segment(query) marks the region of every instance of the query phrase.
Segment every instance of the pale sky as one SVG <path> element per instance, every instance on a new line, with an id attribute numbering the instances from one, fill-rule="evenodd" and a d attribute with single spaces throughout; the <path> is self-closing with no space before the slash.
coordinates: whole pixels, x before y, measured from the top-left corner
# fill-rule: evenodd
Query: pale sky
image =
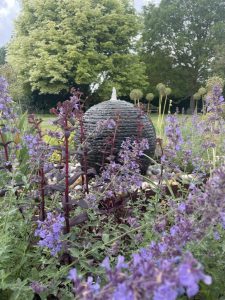
<path id="1" fill-rule="evenodd" d="M 0 47 L 4 45 L 9 41 L 13 31 L 13 22 L 19 12 L 19 5 L 17 0 L 0 0 Z M 148 2 L 151 2 L 157 4 L 161 1 L 159 0 L 134 0 L 134 3 L 137 10 L 140 11 L 142 6 Z M 61 0 L 57 0 L 55 1 L 59 1 Z"/>

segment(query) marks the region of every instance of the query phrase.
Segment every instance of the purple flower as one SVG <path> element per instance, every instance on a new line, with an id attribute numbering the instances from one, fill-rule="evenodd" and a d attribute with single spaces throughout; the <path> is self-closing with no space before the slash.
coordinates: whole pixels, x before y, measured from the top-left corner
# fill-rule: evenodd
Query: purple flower
<path id="1" fill-rule="evenodd" d="M 177 298 L 178 294 L 176 288 L 173 287 L 171 283 L 167 282 L 165 282 L 165 284 L 159 286 L 154 293 L 154 295 L 153 300 L 175 300 Z"/>
<path id="2" fill-rule="evenodd" d="M 71 269 L 69 272 L 68 279 L 70 279 L 70 280 L 75 282 L 78 278 L 77 271 L 75 268 Z"/>
<path id="3" fill-rule="evenodd" d="M 199 289 L 198 284 L 201 279 L 205 284 L 211 284 L 212 281 L 210 276 L 206 276 L 203 272 L 202 268 L 199 264 L 192 256 L 190 253 L 187 253 L 185 259 L 185 260 L 180 266 L 178 271 L 180 284 L 186 288 L 187 293 L 188 297 L 192 297 L 196 295 L 198 293 Z"/>
<path id="4" fill-rule="evenodd" d="M 43 284 L 37 281 L 33 281 L 30 285 L 30 286 L 32 289 L 34 293 L 39 294 L 43 292 L 46 288 Z"/>
<path id="5" fill-rule="evenodd" d="M 181 203 L 178 208 L 179 211 L 184 212 L 185 212 L 186 208 L 186 207 L 185 203 Z"/>
<path id="6" fill-rule="evenodd" d="M 118 258 L 118 259 L 116 267 L 118 270 L 123 268 L 127 268 L 129 266 L 125 263 L 125 259 L 124 256 L 119 255 Z"/>
<path id="7" fill-rule="evenodd" d="M 218 231 L 214 231 L 213 234 L 215 240 L 220 240 L 220 235 Z"/>
<path id="8" fill-rule="evenodd" d="M 225 212 L 221 212 L 220 214 L 221 222 L 223 229 L 225 229 Z"/>
<path id="9" fill-rule="evenodd" d="M 101 264 L 101 268 L 102 266 L 105 270 L 110 271 L 111 270 L 109 257 L 106 257 Z"/>
<path id="10" fill-rule="evenodd" d="M 8 90 L 8 84 L 4 77 L 0 77 L 0 111 L 1 119 L 5 120 L 10 121 L 14 120 L 16 118 L 16 114 L 14 110 L 14 103 L 12 99 L 9 95 Z"/>
<path id="11" fill-rule="evenodd" d="M 168 115 L 167 120 L 166 118 L 167 125 L 165 129 L 165 133 L 167 138 L 167 144 L 165 148 L 164 149 L 164 154 L 161 158 L 161 163 L 165 166 L 175 168 L 177 167 L 177 163 L 176 161 L 178 152 L 181 151 L 181 146 L 182 146 L 184 142 L 180 128 L 180 125 L 176 114 L 172 115 Z M 186 160 L 186 164 L 188 163 Z M 186 159 L 187 161 L 187 156 Z"/>
<path id="12" fill-rule="evenodd" d="M 62 243 L 60 239 L 61 234 L 64 226 L 64 217 L 49 212 L 46 219 L 42 222 L 43 221 L 38 221 L 38 227 L 35 232 L 35 236 L 39 236 L 41 239 L 38 243 L 39 246 L 48 248 L 53 256 L 57 255 L 58 252 L 61 251 L 62 247 Z"/>
<path id="13" fill-rule="evenodd" d="M 113 300 L 135 300 L 134 294 L 132 290 L 127 286 L 126 285 L 125 283 L 121 283 L 120 285 L 119 283 L 113 295 Z"/>
<path id="14" fill-rule="evenodd" d="M 86 283 L 85 281 L 85 285 L 83 281 L 82 282 L 82 277 L 79 277 L 75 268 L 70 270 L 68 277 L 72 282 L 73 284 L 73 290 L 76 295 L 78 299 L 82 299 L 89 300 L 95 299 L 95 294 L 99 292 L 100 286 L 98 282 L 95 282 L 91 276 L 88 277 Z"/>
<path id="15" fill-rule="evenodd" d="M 141 187 L 142 181 L 142 177 L 140 171 L 139 162 L 139 158 L 143 155 L 144 151 L 148 148 L 148 143 L 146 139 L 144 139 L 139 142 L 135 141 L 131 141 L 129 137 L 121 144 L 121 149 L 119 153 L 119 162 L 111 161 L 107 164 L 102 172 L 101 177 L 96 177 L 95 185 L 93 185 L 93 190 L 92 194 L 99 193 L 100 196 L 104 190 L 101 201 L 110 198 L 115 198 L 122 194 L 127 194 L 132 191 L 136 190 Z"/>

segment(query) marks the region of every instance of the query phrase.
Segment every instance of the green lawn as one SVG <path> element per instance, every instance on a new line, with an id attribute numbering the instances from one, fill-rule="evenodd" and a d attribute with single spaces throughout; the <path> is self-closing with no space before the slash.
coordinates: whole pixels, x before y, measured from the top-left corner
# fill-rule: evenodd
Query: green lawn
<path id="1" fill-rule="evenodd" d="M 57 127 L 56 126 L 52 124 L 52 122 L 55 118 L 55 116 L 54 115 L 46 114 L 38 114 L 37 117 L 41 118 L 43 121 L 41 125 L 43 130 L 55 130 Z"/>

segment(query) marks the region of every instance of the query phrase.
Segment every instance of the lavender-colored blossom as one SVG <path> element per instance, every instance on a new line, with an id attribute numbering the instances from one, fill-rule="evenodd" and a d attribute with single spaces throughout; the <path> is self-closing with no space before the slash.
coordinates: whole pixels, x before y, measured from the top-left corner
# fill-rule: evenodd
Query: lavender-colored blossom
<path id="1" fill-rule="evenodd" d="M 37 281 L 33 281 L 30 285 L 30 286 L 32 289 L 34 293 L 39 294 L 43 292 L 46 288 L 43 284 Z"/>
<path id="2" fill-rule="evenodd" d="M 175 300 L 177 298 L 178 292 L 177 294 L 177 289 L 169 282 L 165 282 L 165 284 L 159 286 L 154 293 L 153 300 Z"/>
<path id="3" fill-rule="evenodd" d="M 225 229 L 225 211 L 224 211 L 220 213 L 221 224 L 222 224 L 223 229 Z"/>
<path id="4" fill-rule="evenodd" d="M 168 138 L 168 148 L 169 146 L 172 148 L 177 151 L 179 151 L 181 148 L 182 143 L 183 145 L 183 139 L 177 116 L 175 115 L 168 115 L 167 120 L 166 118 L 167 123 L 166 130 L 165 130 L 167 138 Z"/>
<path id="5" fill-rule="evenodd" d="M 119 162 L 111 161 L 105 167 L 102 172 L 101 177 L 96 177 L 96 181 L 93 187 L 93 193 L 91 194 L 98 193 L 100 196 L 102 193 L 102 199 L 115 198 L 119 195 L 123 194 L 127 194 L 133 190 L 140 188 L 142 183 L 142 177 L 140 173 L 139 160 L 142 155 L 147 148 L 148 150 L 148 143 L 146 139 L 141 140 L 140 142 L 136 141 L 132 141 L 129 137 L 121 144 L 121 149 L 118 155 L 119 159 L 118 158 Z"/>
<path id="6" fill-rule="evenodd" d="M 220 240 L 220 235 L 218 231 L 214 231 L 213 234 L 214 239 L 216 240 Z"/>
<path id="7" fill-rule="evenodd" d="M 38 227 L 35 232 L 35 236 L 37 236 L 41 238 L 41 239 L 38 243 L 39 246 L 48 248 L 51 252 L 51 253 L 54 257 L 62 248 L 62 243 L 60 239 L 64 225 L 64 217 L 57 215 L 53 213 L 49 212 L 47 215 L 46 219 L 43 221 L 37 221 L 38 223 Z"/>
<path id="8" fill-rule="evenodd" d="M 105 258 L 101 264 L 101 268 L 102 266 L 106 271 L 110 271 L 111 270 L 109 257 L 105 257 Z"/>
<path id="9" fill-rule="evenodd" d="M 167 120 L 166 118 L 167 125 L 165 130 L 165 134 L 167 138 L 167 143 L 165 149 L 164 147 L 164 152 L 161 158 L 161 164 L 168 169 L 178 169 L 177 158 L 178 153 L 181 153 L 182 147 L 184 142 L 181 131 L 179 122 L 176 114 L 173 115 L 168 115 Z M 184 156 L 184 152 L 182 157 L 185 157 L 185 161 L 183 162 L 186 166 L 188 163 L 191 155 L 191 151 L 188 149 L 185 154 Z"/>
<path id="10" fill-rule="evenodd" d="M 207 112 L 213 113 L 213 116 L 214 118 L 219 115 L 223 112 L 222 106 L 220 105 L 224 104 L 224 98 L 222 95 L 222 87 L 218 85 L 215 85 L 212 90 L 212 93 L 206 97 L 206 104 Z"/>
<path id="11" fill-rule="evenodd" d="M 198 285 L 199 281 L 203 281 L 204 283 L 209 285 L 212 281 L 210 276 L 207 276 L 204 274 L 202 269 L 198 262 L 188 253 L 185 258 L 185 259 L 179 267 L 178 273 L 180 284 L 184 287 L 185 287 L 188 297 L 192 297 L 196 295 L 197 294 L 199 290 L 199 286 Z"/>
<path id="12" fill-rule="evenodd" d="M 118 284 L 117 288 L 116 288 L 114 293 L 112 297 L 113 300 L 119 300 L 117 299 L 126 300 L 135 300 L 135 295 L 132 290 L 128 287 L 127 287 L 125 283 L 120 283 L 122 284 Z"/>
<path id="13" fill-rule="evenodd" d="M 14 103 L 12 99 L 9 95 L 8 88 L 8 84 L 4 77 L 0 77 L 0 111 L 1 119 L 4 120 L 11 121 L 15 119 L 16 118 L 16 114 L 15 112 L 13 103 Z"/>
<path id="14" fill-rule="evenodd" d="M 78 271 L 74 268 L 69 271 L 68 279 L 69 279 L 74 282 L 79 278 L 77 272 Z"/>
<path id="15" fill-rule="evenodd" d="M 89 276 L 86 282 L 85 283 L 83 282 L 81 277 L 79 275 L 78 277 L 77 270 L 74 268 L 70 270 L 68 277 L 72 282 L 73 284 L 73 290 L 75 294 L 78 299 L 88 300 L 92 300 L 96 297 L 95 296 L 99 291 L 100 287 L 99 283 L 94 281 L 92 277 Z"/>
<path id="16" fill-rule="evenodd" d="M 125 264 L 125 260 L 124 256 L 119 255 L 117 261 L 116 268 L 118 269 L 127 268 L 128 266 L 126 262 Z"/>

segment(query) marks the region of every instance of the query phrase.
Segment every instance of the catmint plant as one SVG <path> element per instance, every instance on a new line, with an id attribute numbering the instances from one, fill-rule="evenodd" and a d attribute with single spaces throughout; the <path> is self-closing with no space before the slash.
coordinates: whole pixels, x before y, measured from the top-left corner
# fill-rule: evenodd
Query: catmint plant
<path id="1" fill-rule="evenodd" d="M 45 209 L 45 201 L 46 183 L 47 179 L 46 178 L 47 170 L 52 167 L 49 161 L 51 154 L 52 156 L 53 150 L 49 146 L 44 140 L 44 135 L 41 129 L 42 120 L 38 118 L 34 114 L 28 115 L 28 121 L 35 133 L 28 133 L 24 134 L 23 139 L 24 143 L 27 147 L 29 158 L 28 162 L 33 170 L 31 170 L 31 176 L 33 177 L 33 182 L 38 183 L 39 187 L 39 191 L 41 200 L 40 205 L 40 212 L 39 216 L 40 220 L 44 220 L 46 216 Z M 33 172 L 36 174 L 32 174 Z"/>
<path id="2" fill-rule="evenodd" d="M 87 294 L 91 295 L 92 299 L 114 299 L 118 294 L 122 299 L 126 299 L 126 295 L 130 299 L 153 299 L 157 300 L 166 299 L 176 299 L 186 293 L 188 297 L 192 297 L 199 293 L 199 282 L 202 281 L 207 285 L 211 284 L 212 280 L 210 276 L 205 274 L 202 266 L 193 256 L 190 252 L 184 252 L 188 243 L 199 241 L 210 231 L 210 228 L 214 228 L 220 224 L 225 228 L 225 204 L 224 197 L 225 193 L 224 189 L 225 183 L 225 167 L 223 166 L 214 172 L 212 178 L 206 183 L 204 191 L 196 187 L 192 187 L 188 196 L 187 200 L 176 205 L 172 200 L 171 205 L 174 217 L 174 224 L 168 228 L 167 222 L 162 223 L 160 218 L 161 225 L 155 227 L 160 229 L 160 237 L 157 242 L 153 241 L 148 247 L 140 249 L 138 253 L 133 254 L 133 258 L 129 263 L 125 263 L 124 258 L 118 257 L 118 264 L 113 268 L 111 268 L 108 257 L 104 260 L 102 265 L 106 272 L 109 281 L 98 291 L 87 290 Z M 80 299 L 87 299 L 84 289 Z M 81 286 L 85 286 L 83 282 Z"/>
<path id="3" fill-rule="evenodd" d="M 51 109 L 51 113 L 57 116 L 57 120 L 55 122 L 61 129 L 63 133 L 64 139 L 64 154 L 65 176 L 65 190 L 63 200 L 63 206 L 66 226 L 65 229 L 65 233 L 70 233 L 70 224 L 69 220 L 70 216 L 69 211 L 70 202 L 69 193 L 69 165 L 70 159 L 69 140 L 71 133 L 75 128 L 73 125 L 75 121 L 74 119 L 77 118 L 79 122 L 81 134 L 80 137 L 80 142 L 82 143 L 84 138 L 83 125 L 82 121 L 83 113 L 81 109 L 81 100 L 80 102 L 81 93 L 73 88 L 71 91 L 72 95 L 69 100 L 64 101 L 63 103 L 59 102 L 56 108 Z M 84 158 L 83 162 L 85 171 L 87 172 L 86 160 Z M 85 187 L 88 188 L 88 182 Z"/>
<path id="4" fill-rule="evenodd" d="M 202 127 L 203 137 L 202 147 L 206 150 L 208 159 L 212 165 L 211 171 L 216 168 L 216 158 L 218 154 L 219 148 L 219 141 L 224 138 L 224 134 L 225 122 L 222 116 L 223 111 L 224 99 L 221 86 L 215 85 L 212 89 L 212 93 L 206 96 L 206 110 L 207 112 L 205 118 L 202 123 Z"/>
<path id="5" fill-rule="evenodd" d="M 139 160 L 142 155 L 143 157 L 145 149 L 148 149 L 148 143 L 146 139 L 143 139 L 139 142 L 135 140 L 133 142 L 129 137 L 121 144 L 121 149 L 118 155 L 118 163 L 113 160 L 107 163 L 100 176 L 95 177 L 95 183 L 92 188 L 91 194 L 87 196 L 87 201 L 90 201 L 90 196 L 94 197 L 94 194 L 98 194 L 102 200 L 110 199 L 115 205 L 121 197 L 127 196 L 131 192 L 141 187 L 142 179 L 140 172 Z M 104 200 L 102 203 L 104 204 Z"/>
<path id="6" fill-rule="evenodd" d="M 60 215 L 58 215 L 54 213 L 48 212 L 46 218 L 44 221 L 38 221 L 38 227 L 35 232 L 35 236 L 39 237 L 41 241 L 37 242 L 40 247 L 47 248 L 51 251 L 51 255 L 55 256 L 56 255 L 62 250 L 62 243 L 60 239 L 63 230 L 65 218 Z"/>
<path id="7" fill-rule="evenodd" d="M 15 126 L 15 121 L 17 117 L 17 115 L 15 112 L 15 104 L 12 99 L 9 95 L 8 88 L 8 84 L 6 80 L 2 77 L 0 77 L 0 147 L 2 147 L 4 151 L 0 150 L 0 154 L 4 160 L 1 161 L 5 161 L 4 168 L 9 170 L 10 172 L 12 168 L 12 163 L 10 155 L 10 146 L 15 143 L 14 142 L 14 135 L 18 134 L 18 130 Z"/>

